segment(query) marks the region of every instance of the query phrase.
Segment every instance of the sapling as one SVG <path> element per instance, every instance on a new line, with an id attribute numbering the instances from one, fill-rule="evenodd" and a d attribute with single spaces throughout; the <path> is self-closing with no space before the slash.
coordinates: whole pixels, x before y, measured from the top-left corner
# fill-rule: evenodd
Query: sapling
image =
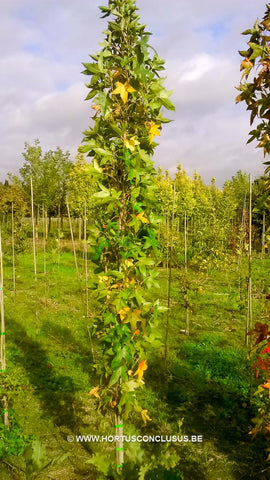
<path id="1" fill-rule="evenodd" d="M 4 286 L 3 273 L 3 262 L 2 245 L 1 226 L 0 228 L 0 315 L 1 319 L 0 344 L 0 352 L 1 370 L 2 378 L 5 373 L 6 369 L 6 361 L 5 340 L 5 329 L 4 306 L 4 297 L 3 290 Z M 4 425 L 8 427 L 9 426 L 9 422 L 7 404 L 7 397 L 4 393 L 2 400 L 4 421 Z"/>
<path id="2" fill-rule="evenodd" d="M 92 174 L 97 186 L 97 191 L 94 195 L 98 209 L 95 225 L 97 233 L 91 259 L 96 263 L 95 279 L 95 296 L 99 302 L 93 332 L 101 343 L 102 356 L 98 359 L 96 367 L 100 377 L 99 383 L 88 392 L 98 400 L 101 410 L 114 416 L 116 433 L 122 432 L 124 420 L 133 412 L 140 413 L 145 425 L 150 419 L 147 410 L 140 405 L 136 395 L 137 389 L 143 386 L 144 373 L 147 369 L 147 354 L 151 344 L 160 345 L 156 337 L 160 330 L 154 325 L 157 319 L 158 301 L 150 302 L 146 299 L 147 291 L 156 285 L 155 255 L 158 251 L 156 236 L 157 220 L 151 209 L 155 202 L 155 171 L 151 157 L 155 146 L 154 137 L 159 136 L 162 123 L 167 122 L 160 111 L 162 107 L 174 109 L 167 92 L 163 86 L 164 78 L 160 78 L 159 72 L 164 69 L 163 62 L 155 51 L 150 53 L 148 44 L 149 34 L 139 22 L 135 0 L 110 0 L 107 6 L 100 7 L 104 17 L 111 16 L 101 51 L 91 57 L 93 61 L 85 64 L 84 74 L 91 76 L 87 98 L 92 100 L 94 126 L 84 133 L 84 144 L 80 149 L 80 153 L 87 153 L 92 159 Z M 117 443 L 117 471 L 121 471 L 124 461 L 123 446 Z"/>
<path id="3" fill-rule="evenodd" d="M 33 247 L 33 253 L 34 271 L 35 281 L 37 281 L 37 274 L 36 255 L 36 241 L 35 228 L 34 209 L 34 202 L 33 185 L 32 176 L 30 180 L 31 194 L 31 213 L 32 227 Z"/>

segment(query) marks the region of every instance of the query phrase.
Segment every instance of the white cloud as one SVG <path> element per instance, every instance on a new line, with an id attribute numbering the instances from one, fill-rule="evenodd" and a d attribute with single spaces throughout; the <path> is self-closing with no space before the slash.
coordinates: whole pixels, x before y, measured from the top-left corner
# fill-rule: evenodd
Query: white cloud
<path id="1" fill-rule="evenodd" d="M 222 184 L 222 179 L 233 174 L 241 167 L 255 172 L 263 161 L 261 153 L 254 145 L 246 146 L 249 128 L 249 117 L 242 105 L 234 106 L 235 88 L 239 81 L 239 57 L 237 50 L 244 47 L 246 39 L 241 36 L 241 31 L 252 25 L 257 17 L 262 17 L 265 9 L 265 0 L 239 0 L 181 0 L 171 0 L 167 2 L 159 0 L 137 0 L 139 12 L 149 31 L 153 32 L 150 42 L 166 60 L 166 87 L 174 90 L 172 99 L 176 106 L 176 112 L 167 113 L 175 121 L 164 126 L 155 157 L 156 163 L 168 168 L 173 172 L 179 161 L 190 174 L 196 168 L 208 182 L 213 174 Z M 0 61 L 0 99 L 1 103 L 0 120 L 2 126 L 0 134 L 0 179 L 4 178 L 8 171 L 16 171 L 22 164 L 22 152 L 25 140 L 31 143 L 38 136 L 44 150 L 58 146 L 65 150 L 69 148 L 74 156 L 82 137 L 82 132 L 89 126 L 91 111 L 89 102 L 83 102 L 87 92 L 84 83 L 87 79 L 81 75 L 82 62 L 88 61 L 88 55 L 99 50 L 99 43 L 102 39 L 107 20 L 100 20 L 99 0 L 76 0 L 38 0 L 1 0 L 0 37 L 1 52 Z"/>

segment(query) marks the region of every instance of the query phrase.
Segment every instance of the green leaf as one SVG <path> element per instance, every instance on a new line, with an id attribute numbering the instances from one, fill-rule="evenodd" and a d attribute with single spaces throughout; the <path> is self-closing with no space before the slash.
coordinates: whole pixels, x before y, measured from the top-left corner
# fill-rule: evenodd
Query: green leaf
<path id="1" fill-rule="evenodd" d="M 110 378 L 109 387 L 115 384 L 120 378 L 124 380 L 127 376 L 126 371 L 126 367 L 122 366 L 115 370 Z"/>
<path id="2" fill-rule="evenodd" d="M 165 98 L 161 98 L 160 100 L 163 106 L 167 109 L 173 111 L 175 111 L 175 107 L 171 101 L 169 99 Z"/>
<path id="3" fill-rule="evenodd" d="M 97 63 L 83 63 L 84 67 L 85 65 L 86 71 L 90 74 L 100 73 L 100 71 L 99 67 Z"/>
<path id="4" fill-rule="evenodd" d="M 97 153 L 102 156 L 108 157 L 112 157 L 112 152 L 109 151 L 99 147 L 96 147 L 92 149 Z"/>

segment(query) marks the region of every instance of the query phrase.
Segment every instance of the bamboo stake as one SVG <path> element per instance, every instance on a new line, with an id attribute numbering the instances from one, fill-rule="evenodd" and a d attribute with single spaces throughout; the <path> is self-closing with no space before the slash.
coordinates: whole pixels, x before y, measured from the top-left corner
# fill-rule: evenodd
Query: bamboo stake
<path id="1" fill-rule="evenodd" d="M 75 244 L 74 239 L 73 230 L 71 220 L 69 205 L 68 198 L 66 197 L 67 212 L 68 212 L 69 223 L 71 235 L 72 244 L 73 248 L 74 258 L 76 270 L 78 276 L 79 278 L 79 272 L 77 260 Z"/>
<path id="2" fill-rule="evenodd" d="M 4 306 L 3 283 L 3 270 L 2 249 L 1 226 L 0 228 L 0 305 L 1 327 L 1 332 L 0 351 L 1 369 L 1 373 L 5 373 L 6 369 L 6 364 L 5 343 L 5 327 L 4 310 Z M 8 399 L 6 395 L 4 395 L 2 400 L 3 408 L 4 420 L 4 424 L 7 428 L 9 425 L 8 411 L 7 404 Z"/>
<path id="3" fill-rule="evenodd" d="M 47 214 L 47 213 L 45 210 L 44 203 L 43 205 L 42 211 L 43 219 L 43 255 L 44 275 L 44 280 L 45 300 L 45 304 L 47 307 L 47 281 L 46 260 L 46 238 L 47 240 L 46 234 Z"/>
<path id="4" fill-rule="evenodd" d="M 169 218 L 167 214 L 166 216 L 166 244 L 167 242 L 166 251 L 166 263 L 167 277 L 168 279 L 169 267 Z"/>
<path id="5" fill-rule="evenodd" d="M 124 458 L 123 437 L 123 421 L 119 415 L 115 414 L 115 422 L 116 442 L 116 461 L 117 469 L 118 473 L 120 473 L 123 465 L 124 463 Z"/>
<path id="6" fill-rule="evenodd" d="M 84 216 L 84 249 L 85 269 L 85 283 L 86 303 L 86 319 L 90 318 L 89 317 L 89 302 L 88 281 L 88 259 L 87 238 L 87 214 L 86 203 L 85 201 Z M 93 362 L 96 363 L 93 345 L 91 332 L 89 327 L 87 327 L 90 341 L 90 345 L 92 354 Z"/>
<path id="7" fill-rule="evenodd" d="M 37 276 L 36 257 L 36 248 L 35 233 L 35 229 L 34 210 L 33 191 L 33 187 L 32 176 L 30 180 L 31 190 L 31 209 L 32 223 L 33 241 L 33 251 L 34 269 L 35 281 L 37 281 Z"/>
<path id="8" fill-rule="evenodd" d="M 190 329 L 189 314 L 189 310 L 187 306 L 186 308 L 186 328 L 185 333 L 188 337 L 190 333 Z"/>
<path id="9" fill-rule="evenodd" d="M 79 240 L 81 243 L 82 235 L 82 219 L 83 218 L 79 217 L 78 222 L 78 232 Z"/>
<path id="10" fill-rule="evenodd" d="M 172 214 L 171 227 L 170 246 L 169 265 L 168 286 L 167 307 L 166 325 L 165 342 L 165 351 L 164 360 L 165 370 L 167 366 L 168 345 L 168 341 L 169 321 L 170 308 L 171 298 L 171 290 L 172 268 L 172 260 L 173 238 L 174 219 L 175 201 L 175 182 L 174 180 L 173 199 L 173 205 Z M 169 220 L 168 218 L 168 222 L 169 224 Z"/>
<path id="11" fill-rule="evenodd" d="M 61 233 L 60 234 L 61 226 L 60 209 L 60 203 L 58 206 L 58 216 L 57 220 L 58 238 L 57 246 L 58 248 L 58 270 L 59 272 L 60 260 L 60 249 Z"/>
<path id="12" fill-rule="evenodd" d="M 261 260 L 264 261 L 265 253 L 265 238 L 266 224 L 265 219 L 266 221 L 266 215 L 264 210 L 263 212 L 263 217 L 262 234 L 262 245 L 261 256 Z"/>
<path id="13" fill-rule="evenodd" d="M 248 304 L 247 308 L 246 331 L 246 345 L 249 345 L 250 341 L 250 337 L 248 334 L 249 331 L 252 327 L 252 284 L 251 271 L 252 249 L 252 177 L 250 173 L 249 180 L 249 240 L 248 263 Z"/>
<path id="14" fill-rule="evenodd" d="M 44 275 L 46 278 L 46 231 L 47 215 L 45 215 L 45 212 L 44 203 L 42 207 L 43 215 L 43 246 L 44 268 Z"/>
<path id="15" fill-rule="evenodd" d="M 87 239 L 87 218 L 86 203 L 85 201 L 84 218 L 84 247 L 85 267 L 85 280 L 86 304 L 86 316 L 88 319 L 89 313 L 89 304 L 88 285 L 88 258 Z"/>
<path id="16" fill-rule="evenodd" d="M 185 211 L 184 220 L 184 250 L 185 266 L 185 270 L 187 273 L 187 218 L 186 213 Z"/>
<path id="17" fill-rule="evenodd" d="M 5 350 L 5 331 L 4 310 L 4 306 L 3 285 L 3 270 L 2 249 L 2 244 L 1 231 L 1 227 L 0 230 L 0 304 L 1 326 L 1 356 L 0 354 L 1 361 L 1 372 L 5 372 L 6 367 Z"/>
<path id="18" fill-rule="evenodd" d="M 16 293 L 16 283 L 15 264 L 15 251 L 14 232 L 14 205 L 12 201 L 12 214 L 11 218 L 12 222 L 12 257 L 13 275 L 13 285 L 14 297 Z"/>
<path id="19" fill-rule="evenodd" d="M 245 230 L 245 226 L 246 208 L 246 202 L 247 192 L 245 192 L 244 202 L 243 207 L 242 215 L 240 232 L 239 247 L 239 251 L 240 253 L 238 257 L 238 264 L 240 267 L 242 257 L 242 253 L 243 235 Z"/>

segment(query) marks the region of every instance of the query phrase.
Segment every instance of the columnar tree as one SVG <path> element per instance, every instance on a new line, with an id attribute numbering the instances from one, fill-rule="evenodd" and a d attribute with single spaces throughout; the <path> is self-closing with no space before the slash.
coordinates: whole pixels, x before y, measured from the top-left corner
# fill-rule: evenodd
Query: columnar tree
<path id="1" fill-rule="evenodd" d="M 103 206 L 101 218 L 96 223 L 99 232 L 93 252 L 93 259 L 96 263 L 96 293 L 100 303 L 95 323 L 97 336 L 100 340 L 102 353 L 97 365 L 97 370 L 100 375 L 100 384 L 89 392 L 98 399 L 102 408 L 116 413 L 116 418 L 126 416 L 133 410 L 140 412 L 145 423 L 149 417 L 147 412 L 136 400 L 136 389 L 142 386 L 144 373 L 147 368 L 147 353 L 154 340 L 153 326 L 157 315 L 158 304 L 147 301 L 147 291 L 156 283 L 155 256 L 157 251 L 156 228 L 157 220 L 151 209 L 155 202 L 154 181 L 156 173 L 151 159 L 155 146 L 154 137 L 159 136 L 162 124 L 169 121 L 163 117 L 161 110 L 163 106 L 168 109 L 175 109 L 168 98 L 170 94 L 163 86 L 164 78 L 159 77 L 159 72 L 164 69 L 164 62 L 154 50 L 149 51 L 149 34 L 139 22 L 135 0 L 109 0 L 108 6 L 100 7 L 104 17 L 110 16 L 101 51 L 91 57 L 93 62 L 84 64 L 84 74 L 91 76 L 87 98 L 93 101 L 94 125 L 84 133 L 84 144 L 79 150 L 93 158 L 92 165 L 99 191 L 95 195 L 97 202 Z"/>

